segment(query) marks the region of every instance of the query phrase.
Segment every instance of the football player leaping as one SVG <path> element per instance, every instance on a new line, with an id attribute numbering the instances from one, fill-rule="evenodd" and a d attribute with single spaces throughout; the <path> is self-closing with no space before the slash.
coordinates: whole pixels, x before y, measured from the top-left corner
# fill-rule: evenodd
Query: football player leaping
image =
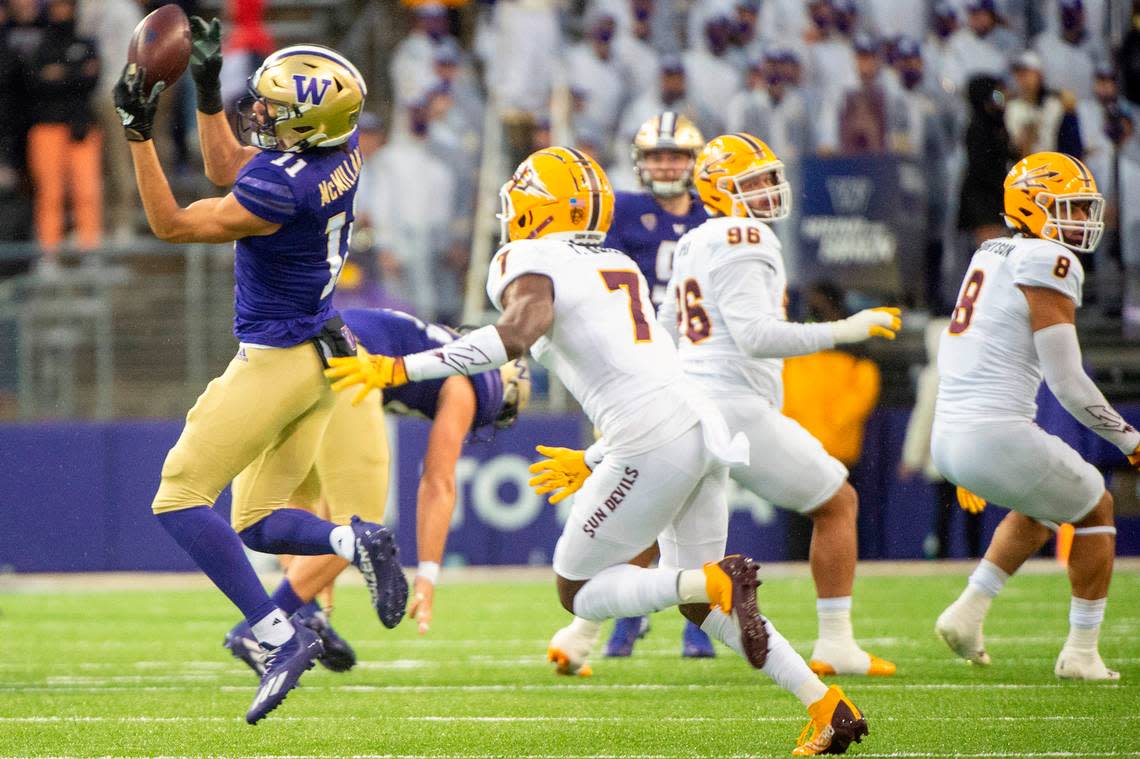
<path id="1" fill-rule="evenodd" d="M 635 136 L 631 149 L 634 172 L 645 192 L 615 192 L 614 223 L 606 236 L 606 246 L 622 251 L 633 259 L 649 284 L 653 308 L 658 310 L 664 300 L 672 269 L 673 251 L 679 238 L 709 218 L 692 189 L 693 166 L 705 139 L 688 117 L 673 111 L 664 111 L 643 123 Z M 649 623 L 647 617 L 617 619 L 605 650 L 607 656 L 630 656 L 637 640 L 647 632 Z M 686 622 L 682 642 L 682 657 L 711 657 L 716 653 L 708 636 L 691 622 Z M 641 562 L 647 565 L 655 558 L 655 550 Z"/>
<path id="2" fill-rule="evenodd" d="M 868 309 L 844 320 L 820 324 L 787 323 L 784 308 L 786 282 L 780 243 L 766 222 L 785 218 L 790 211 L 791 189 L 783 174 L 783 165 L 765 143 L 745 133 L 720 136 L 704 147 L 696 161 L 695 184 L 703 204 L 715 216 L 681 238 L 675 251 L 668 297 L 661 310 L 660 321 L 669 331 L 676 331 L 682 367 L 704 395 L 714 400 L 731 429 L 745 432 L 754 452 L 750 464 L 732 467 L 730 476 L 745 488 L 776 505 L 799 512 L 813 520 L 810 564 L 817 591 L 818 636 L 809 665 L 818 674 L 892 675 L 895 665 L 864 651 L 854 640 L 850 614 L 856 559 L 857 494 L 846 480 L 848 470 L 796 422 L 782 414 L 782 357 L 801 355 L 878 336 L 892 339 L 900 326 L 897 309 Z"/>
<path id="3" fill-rule="evenodd" d="M 1140 434 L 1111 407 L 1083 369 L 1074 321 L 1082 297 L 1083 267 L 1076 253 L 1092 253 L 1103 234 L 1103 199 L 1087 166 L 1066 154 L 1046 152 L 1029 155 L 1013 167 L 1004 183 L 1005 218 L 1014 235 L 987 241 L 974 253 L 950 324 L 942 338 L 938 358 L 940 381 L 931 445 L 933 461 L 944 477 L 985 499 L 1012 509 L 999 525 L 987 551 L 960 597 L 938 617 L 935 629 L 956 654 L 979 665 L 991 662 L 983 643 L 982 625 L 992 600 L 1022 563 L 1037 551 L 1060 522 L 1076 525 L 1068 568 L 1072 591 L 1069 635 L 1055 663 L 1057 677 L 1109 681 L 1120 676 L 1106 667 L 1097 650 L 1116 544 L 1112 501 L 1099 471 L 1065 443 L 1035 426 L 1035 400 L 1042 376 L 1065 409 L 1087 427 L 1120 449 L 1133 465 L 1140 465 Z"/>
<path id="4" fill-rule="evenodd" d="M 501 189 L 503 246 L 490 263 L 487 293 L 502 315 L 496 322 L 437 349 L 400 357 L 372 356 L 335 360 L 327 375 L 340 378 L 336 390 L 362 383 L 360 398 L 372 388 L 492 369 L 531 350 L 533 356 L 557 374 L 607 440 L 608 451 L 582 486 L 553 555 L 556 583 L 563 606 L 596 627 L 607 618 L 640 615 L 676 605 L 690 618 L 808 705 L 817 739 L 796 749 L 802 753 L 841 753 L 868 731 L 864 718 L 838 687 L 827 688 L 756 608 L 757 564 L 741 556 L 723 557 L 728 517 L 724 491 L 729 464 L 747 462 L 747 442 L 741 435 L 731 439 L 723 419 L 685 379 L 673 343 L 651 316 L 647 283 L 625 254 L 601 246 L 612 220 L 613 196 L 607 177 L 595 162 L 577 150 L 555 147 L 532 154 Z M 664 568 L 648 569 L 626 563 L 660 538 Z"/>
<path id="5" fill-rule="evenodd" d="M 220 27 L 193 19 L 192 74 L 198 89 L 198 127 L 208 178 L 220 185 L 233 184 L 231 193 L 179 207 L 167 183 L 150 135 L 162 85 L 144 89 L 145 71 L 128 63 L 113 95 L 130 144 L 137 182 L 149 225 L 157 236 L 170 242 L 235 243 L 235 334 L 242 345 L 222 376 L 212 381 L 189 412 L 184 430 L 166 458 L 152 508 L 162 526 L 242 613 L 270 659 L 246 720 L 254 724 L 282 702 L 322 651 L 318 635 L 302 625 L 295 626 L 269 597 L 244 554 L 243 543 L 269 553 L 337 554 L 361 567 L 382 620 L 391 627 L 403 616 L 407 593 L 391 533 L 377 523 L 358 521 L 340 527 L 301 510 L 282 508 L 312 466 L 322 434 L 337 399 L 320 373 L 330 355 L 351 355 L 351 337 L 330 302 L 345 255 L 361 158 L 356 142 L 356 124 L 366 89 L 357 68 L 333 50 L 311 45 L 284 48 L 270 55 L 250 79 L 251 147 L 237 142 L 223 113 L 218 76 L 221 68 Z M 243 471 L 246 478 L 246 518 L 241 537 L 211 508 L 222 489 Z M 383 434 L 380 406 L 362 410 Z"/>

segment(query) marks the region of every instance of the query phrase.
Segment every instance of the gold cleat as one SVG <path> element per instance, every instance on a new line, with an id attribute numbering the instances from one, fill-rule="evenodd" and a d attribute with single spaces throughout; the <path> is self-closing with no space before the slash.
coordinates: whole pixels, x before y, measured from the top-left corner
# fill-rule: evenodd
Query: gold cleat
<path id="1" fill-rule="evenodd" d="M 863 675 L 873 677 L 885 677 L 894 675 L 896 671 L 896 664 L 869 653 L 870 662 L 866 672 L 845 671 L 840 672 L 831 664 L 824 661 L 813 659 L 809 661 L 809 668 L 819 677 L 839 674 L 846 675 Z"/>
<path id="2" fill-rule="evenodd" d="M 811 720 L 802 732 L 797 742 L 797 747 L 791 752 L 795 756 L 811 756 L 825 754 L 844 754 L 852 742 L 861 742 L 862 737 L 869 734 L 867 723 L 860 711 L 845 695 L 840 686 L 832 685 L 822 699 L 811 705 L 808 709 Z"/>
<path id="3" fill-rule="evenodd" d="M 568 676 L 573 676 L 588 677 L 592 675 L 592 667 L 586 662 L 576 662 L 565 652 L 559 648 L 549 647 L 547 654 L 547 660 L 551 662 L 555 663 L 555 673 L 559 675 Z"/>

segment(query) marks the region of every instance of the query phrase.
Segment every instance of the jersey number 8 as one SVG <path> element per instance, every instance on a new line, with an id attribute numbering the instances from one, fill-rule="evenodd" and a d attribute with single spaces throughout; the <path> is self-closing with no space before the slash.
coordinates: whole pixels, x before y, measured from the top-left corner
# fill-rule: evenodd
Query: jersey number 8
<path id="1" fill-rule="evenodd" d="M 953 312 L 953 318 L 948 328 L 949 333 L 955 335 L 961 334 L 967 330 L 973 318 L 975 305 L 984 281 L 984 271 L 976 269 L 969 274 L 960 299 Z"/>

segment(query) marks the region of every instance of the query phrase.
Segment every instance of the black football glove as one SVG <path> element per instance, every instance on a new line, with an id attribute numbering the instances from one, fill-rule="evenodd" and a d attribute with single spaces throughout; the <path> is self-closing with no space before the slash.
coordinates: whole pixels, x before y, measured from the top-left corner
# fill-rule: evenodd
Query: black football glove
<path id="1" fill-rule="evenodd" d="M 216 17 L 209 22 L 195 15 L 190 20 L 192 43 L 190 59 L 190 67 L 197 93 L 197 110 L 208 115 L 223 111 L 220 83 L 220 73 L 223 61 L 221 50 L 221 23 Z"/>
<path id="2" fill-rule="evenodd" d="M 166 86 L 164 82 L 156 82 L 149 95 L 144 95 L 145 70 L 132 63 L 128 63 L 124 68 L 123 72 L 113 91 L 114 102 L 128 141 L 145 141 L 151 139 L 155 114 L 158 107 L 159 96 Z"/>

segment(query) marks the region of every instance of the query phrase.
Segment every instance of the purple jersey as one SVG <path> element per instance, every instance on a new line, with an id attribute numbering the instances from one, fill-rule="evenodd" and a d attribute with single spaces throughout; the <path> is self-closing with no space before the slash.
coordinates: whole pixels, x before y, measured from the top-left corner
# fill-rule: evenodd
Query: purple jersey
<path id="1" fill-rule="evenodd" d="M 606 238 L 606 246 L 620 250 L 635 261 L 648 282 L 654 307 L 659 308 L 665 296 L 667 285 L 672 272 L 672 255 L 677 241 L 686 232 L 702 224 L 708 217 L 699 198 L 694 193 L 689 213 L 683 216 L 676 216 L 665 211 L 651 195 L 645 192 L 617 192 L 615 196 L 614 219 Z"/>
<path id="2" fill-rule="evenodd" d="M 455 339 L 456 333 L 443 326 L 425 323 L 411 315 L 396 310 L 380 309 L 347 309 L 340 314 L 358 340 L 370 353 L 392 356 L 400 356 L 436 348 Z M 398 413 L 413 413 L 434 420 L 444 379 L 437 379 L 411 383 L 398 387 L 385 389 L 383 395 L 385 406 Z M 469 377 L 476 395 L 476 413 L 472 429 L 493 423 L 501 411 L 503 400 L 503 388 L 500 371 L 493 370 Z"/>
<path id="3" fill-rule="evenodd" d="M 235 304 L 234 335 L 241 341 L 273 347 L 290 347 L 316 336 L 324 322 L 336 315 L 331 297 L 348 251 L 354 201 L 362 159 L 355 134 L 344 146 L 293 153 L 265 151 L 252 158 L 239 172 L 232 191 L 239 204 L 257 216 L 282 226 L 271 235 L 242 238 L 235 243 Z"/>

